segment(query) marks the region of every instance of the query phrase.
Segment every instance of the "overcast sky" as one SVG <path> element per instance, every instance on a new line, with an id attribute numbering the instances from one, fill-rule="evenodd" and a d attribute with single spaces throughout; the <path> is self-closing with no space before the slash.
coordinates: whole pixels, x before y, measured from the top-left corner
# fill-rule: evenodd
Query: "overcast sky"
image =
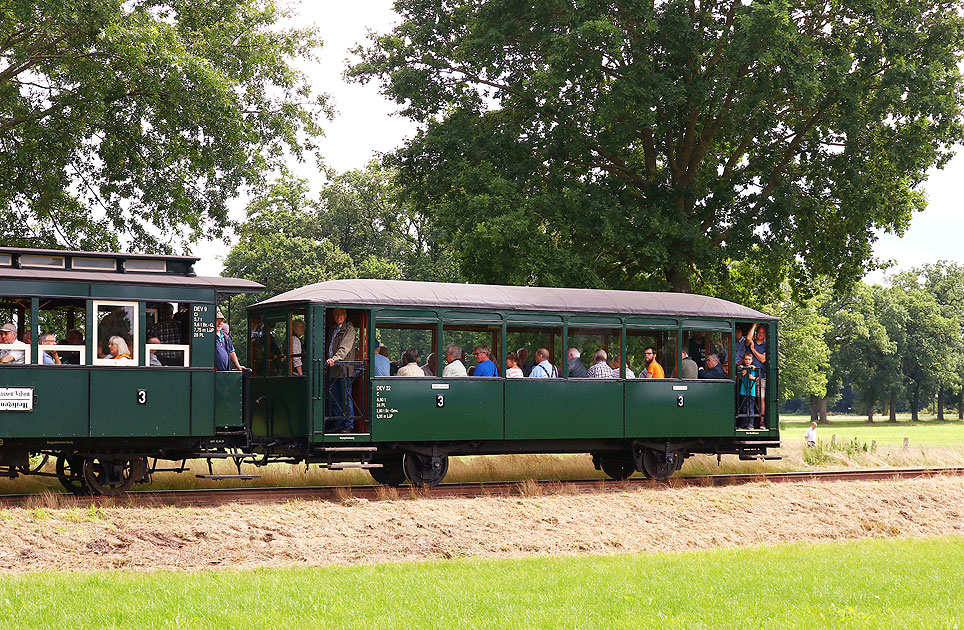
<path id="1" fill-rule="evenodd" d="M 392 0 L 365 0 L 363 11 L 358 4 L 327 2 L 305 2 L 295 8 L 299 24 L 316 24 L 324 42 L 319 63 L 302 66 L 316 88 L 331 95 L 337 114 L 334 120 L 324 123 L 325 136 L 319 144 L 326 164 L 340 172 L 363 167 L 376 153 L 391 151 L 413 134 L 414 126 L 407 120 L 393 114 L 395 107 L 381 96 L 375 83 L 364 86 L 346 83 L 342 78 L 350 48 L 364 41 L 369 29 L 383 34 L 398 20 L 391 9 Z M 958 155 L 943 170 L 933 172 L 925 186 L 929 204 L 928 209 L 914 217 L 904 238 L 882 234 L 874 249 L 879 259 L 894 260 L 900 269 L 943 259 L 964 263 L 964 249 L 959 241 L 964 232 L 964 214 L 959 211 L 961 193 L 959 188 L 964 179 L 964 156 Z M 218 275 L 223 267 L 220 260 L 230 248 L 230 243 L 199 244 L 193 251 L 203 259 L 197 266 L 198 275 Z M 313 163 L 295 170 L 303 177 L 314 178 L 313 188 L 321 187 Z M 237 219 L 243 216 L 244 200 L 236 204 L 233 214 Z M 880 283 L 885 273 L 875 272 L 867 276 L 868 281 Z"/>

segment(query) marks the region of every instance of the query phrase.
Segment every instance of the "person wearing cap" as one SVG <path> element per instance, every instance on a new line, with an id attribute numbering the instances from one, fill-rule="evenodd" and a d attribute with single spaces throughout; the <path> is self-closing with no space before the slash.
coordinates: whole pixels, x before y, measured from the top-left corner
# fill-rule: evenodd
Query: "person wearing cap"
<path id="1" fill-rule="evenodd" d="M 9 322 L 4 324 L 0 329 L 0 343 L 11 346 L 16 346 L 18 348 L 6 348 L 0 350 L 0 363 L 21 364 L 25 364 L 25 350 L 19 348 L 27 348 L 28 346 L 17 338 L 17 328 L 13 323 Z"/>
<path id="2" fill-rule="evenodd" d="M 222 326 L 224 319 L 222 312 L 218 309 L 216 313 L 215 365 L 216 371 L 230 371 L 232 362 L 236 370 L 244 370 L 238 359 L 232 342 L 229 336 L 222 331 Z"/>
<path id="3" fill-rule="evenodd" d="M 379 352 L 381 346 L 380 342 L 376 338 L 375 345 L 375 351 L 373 359 L 373 376 L 377 377 L 382 376 L 390 376 L 391 366 L 390 359 Z"/>

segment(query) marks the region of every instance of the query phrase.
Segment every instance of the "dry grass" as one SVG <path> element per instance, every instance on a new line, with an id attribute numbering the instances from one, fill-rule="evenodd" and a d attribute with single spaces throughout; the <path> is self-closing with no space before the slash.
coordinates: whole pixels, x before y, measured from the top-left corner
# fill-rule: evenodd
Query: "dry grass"
<path id="1" fill-rule="evenodd" d="M 299 501 L 275 505 L 234 504 L 212 508 L 10 508 L 0 511 L 0 519 L 8 535 L 0 538 L 0 571 L 150 569 L 197 570 L 214 567 L 247 568 L 369 563 L 461 557 L 513 557 L 551 555 L 637 553 L 776 544 L 793 541 L 829 541 L 872 537 L 964 535 L 964 478 L 951 477 L 887 482 L 787 484 L 757 484 L 720 488 L 639 488 L 633 491 L 580 495 L 558 494 L 408 501 L 370 502 L 346 494 L 342 502 Z"/>

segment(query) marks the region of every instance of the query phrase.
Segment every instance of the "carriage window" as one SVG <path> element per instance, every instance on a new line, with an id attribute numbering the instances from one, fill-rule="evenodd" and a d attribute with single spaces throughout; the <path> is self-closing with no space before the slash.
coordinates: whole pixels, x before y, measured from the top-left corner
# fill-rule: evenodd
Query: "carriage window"
<path id="1" fill-rule="evenodd" d="M 461 360 L 466 370 L 466 376 L 473 376 L 480 363 L 491 361 L 492 365 L 486 363 L 483 367 L 479 376 L 504 376 L 504 366 L 499 365 L 501 354 L 501 325 L 491 324 L 452 324 L 443 326 L 443 338 L 442 349 L 443 355 L 450 346 L 458 346 L 461 351 L 461 357 L 453 357 Z M 476 355 L 476 349 L 485 354 L 484 358 L 482 354 Z"/>
<path id="2" fill-rule="evenodd" d="M 8 343 L 0 343 L 0 359 L 9 354 L 13 355 L 13 360 L 6 359 L 2 363 L 18 364 L 31 363 L 30 348 L 30 336 L 29 325 L 31 317 L 31 298 L 0 298 L 0 326 L 11 322 L 16 328 L 16 338 L 0 340 Z M 22 345 L 27 344 L 27 349 Z"/>
<path id="3" fill-rule="evenodd" d="M 290 339 L 289 355 L 290 359 L 289 364 L 289 368 L 291 376 L 303 376 L 306 372 L 306 366 L 304 360 L 306 356 L 305 350 L 306 332 L 305 309 L 296 309 L 291 312 L 290 319 L 290 328 L 291 332 Z"/>
<path id="4" fill-rule="evenodd" d="M 265 372 L 266 346 L 266 341 L 264 325 L 264 318 L 262 313 L 252 313 L 249 318 L 250 342 L 250 348 L 249 352 L 250 362 L 249 364 L 252 371 L 252 376 L 264 376 Z"/>
<path id="5" fill-rule="evenodd" d="M 95 365 L 129 366 L 137 365 L 137 333 L 138 329 L 137 304 L 130 302 L 116 302 L 94 301 L 93 306 L 94 313 L 93 334 L 97 342 L 93 359 Z"/>
<path id="6" fill-rule="evenodd" d="M 610 329 L 570 328 L 568 338 L 568 347 L 566 351 L 566 362 L 569 368 L 569 378 L 588 378 L 587 370 L 595 363 L 594 354 L 600 349 L 606 351 L 607 361 L 610 367 L 618 371 L 620 366 L 621 329 Z M 580 358 L 571 361 L 569 355 L 573 347 L 580 352 Z"/>
<path id="7" fill-rule="evenodd" d="M 147 319 L 146 326 L 147 333 L 145 365 L 156 367 L 188 367 L 190 363 L 191 317 L 191 303 L 152 302 L 147 304 L 145 315 Z"/>
<path id="8" fill-rule="evenodd" d="M 38 329 L 33 332 L 38 340 L 38 357 L 31 362 L 46 365 L 83 365 L 87 363 L 86 340 L 87 333 L 86 316 L 86 304 L 85 300 L 40 299 L 38 315 Z"/>
<path id="9" fill-rule="evenodd" d="M 287 319 L 278 321 L 269 319 L 266 324 L 268 359 L 267 377 L 288 376 L 288 352 L 289 344 Z"/>
<path id="10" fill-rule="evenodd" d="M 549 360 L 560 377 L 563 353 L 562 342 L 562 326 L 508 326 L 507 331 L 506 346 L 508 350 L 516 352 L 520 360 L 520 367 L 523 371 L 524 376 L 529 376 L 536 362 L 536 353 L 540 348 L 548 350 L 550 356 Z"/>
<path id="11" fill-rule="evenodd" d="M 420 367 L 424 376 L 438 376 L 445 365 L 444 361 L 438 361 L 436 352 L 437 340 L 437 325 L 433 323 L 419 323 L 387 322 L 379 320 L 376 325 L 375 341 L 377 345 L 374 349 L 372 376 L 396 376 L 399 369 L 405 365 L 401 357 L 408 351 L 411 359 L 411 350 L 415 351 L 416 362 Z"/>
<path id="12" fill-rule="evenodd" d="M 677 371 L 677 331 L 660 331 L 633 329 L 627 329 L 626 353 L 627 357 L 627 378 L 634 378 L 628 374 L 631 369 L 635 378 L 641 379 L 654 377 L 671 378 L 679 378 Z"/>
<path id="13" fill-rule="evenodd" d="M 712 370 L 717 365 L 712 361 L 713 365 L 707 365 L 707 359 L 714 355 L 723 373 L 719 378 L 729 378 L 732 373 L 730 363 L 730 349 L 731 333 L 711 331 L 683 331 L 683 350 L 687 351 L 689 357 L 693 359 L 700 369 Z"/>

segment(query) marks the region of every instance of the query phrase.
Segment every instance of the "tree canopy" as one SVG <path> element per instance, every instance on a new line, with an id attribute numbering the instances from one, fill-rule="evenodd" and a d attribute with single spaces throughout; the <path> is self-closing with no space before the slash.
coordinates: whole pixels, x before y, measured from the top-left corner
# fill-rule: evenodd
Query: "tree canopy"
<path id="1" fill-rule="evenodd" d="M 215 3 L 198 0 L 7 0 L 0 3 L 0 216 L 5 244 L 109 250 L 124 246 L 136 251 L 169 250 L 207 236 L 220 236 L 228 222 L 226 202 L 246 186 L 261 185 L 267 171 L 312 149 L 311 136 L 319 134 L 319 119 L 328 112 L 324 97 L 313 95 L 304 77 L 288 62 L 312 55 L 320 43 L 311 29 L 281 29 L 277 24 L 282 15 L 271 0 L 227 0 Z"/>
<path id="2" fill-rule="evenodd" d="M 395 7 L 403 19 L 392 32 L 375 36 L 348 74 L 360 81 L 377 80 L 405 114 L 421 124 L 421 132 L 396 154 L 407 198 L 429 214 L 448 239 L 459 244 L 455 252 L 467 279 L 502 283 L 689 290 L 715 285 L 721 294 L 742 278 L 755 277 L 775 288 L 788 276 L 797 284 L 827 273 L 842 287 L 862 277 L 871 261 L 876 229 L 901 233 L 925 202 L 919 187 L 928 168 L 943 165 L 962 136 L 960 59 L 964 41 L 960 0 L 863 0 L 813 3 L 804 0 L 615 2 L 485 0 L 397 0 Z"/>

